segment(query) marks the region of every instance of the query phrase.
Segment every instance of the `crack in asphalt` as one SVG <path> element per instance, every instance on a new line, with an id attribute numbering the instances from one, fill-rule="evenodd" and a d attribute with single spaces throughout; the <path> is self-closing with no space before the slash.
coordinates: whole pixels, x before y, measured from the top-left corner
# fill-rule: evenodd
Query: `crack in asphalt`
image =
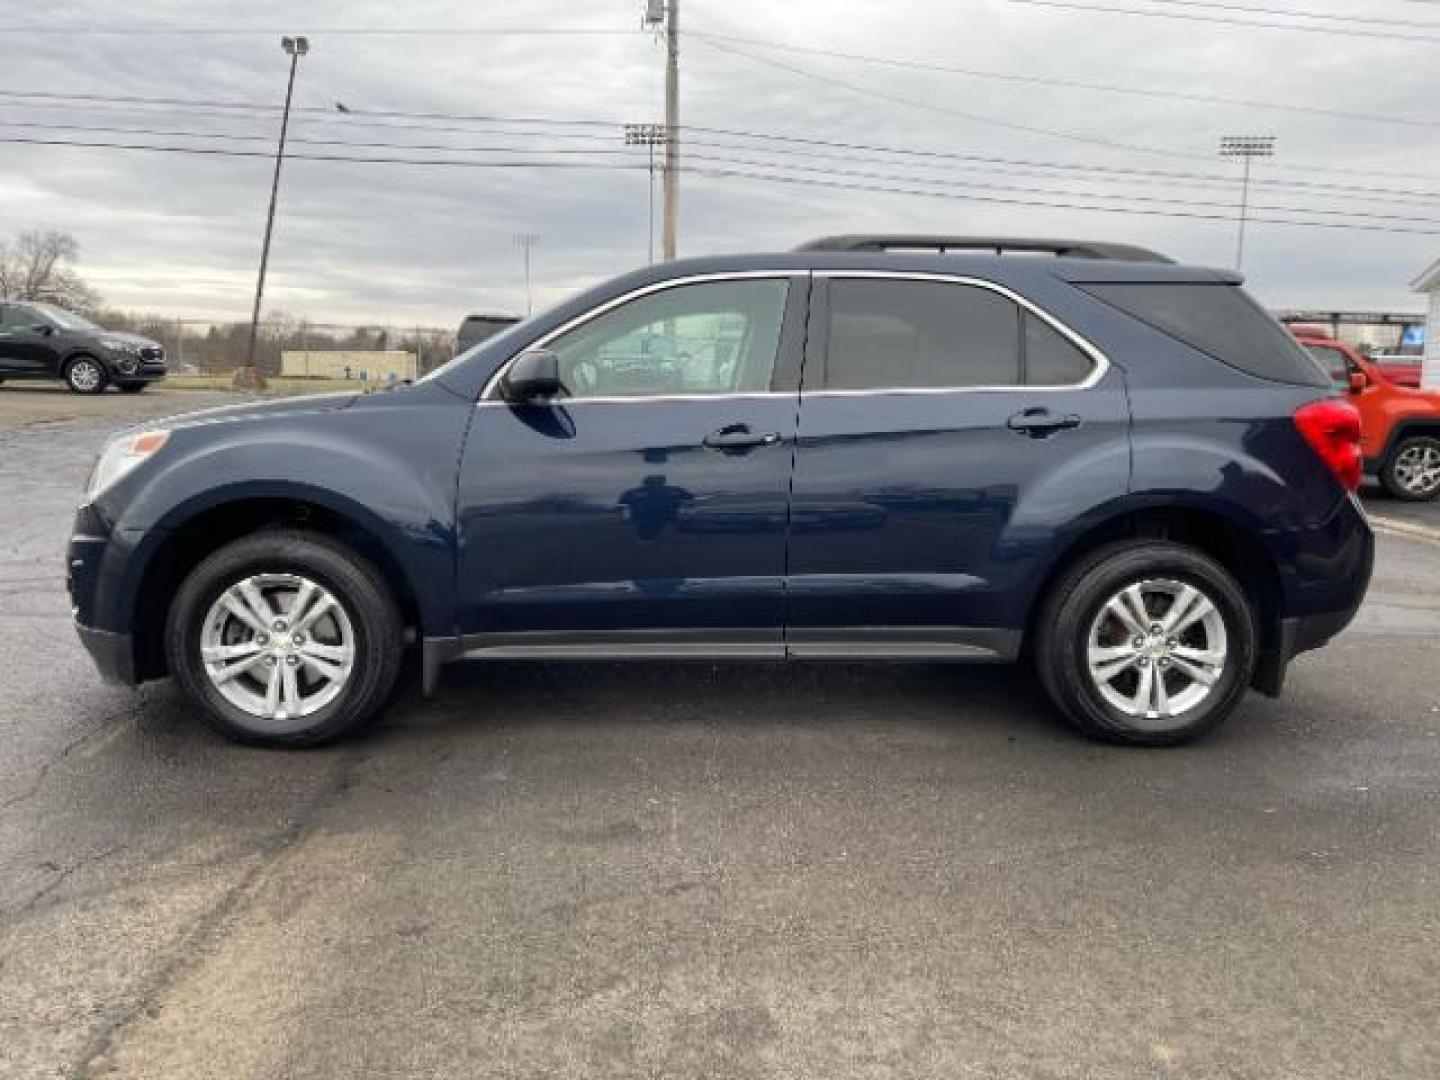
<path id="1" fill-rule="evenodd" d="M 86 1042 L 67 1073 L 76 1080 L 89 1080 L 96 1075 L 94 1067 L 114 1049 L 118 1038 L 133 1022 L 153 1012 L 172 988 L 203 961 L 225 937 L 236 916 L 243 912 L 266 873 L 313 832 L 323 815 L 352 788 L 352 772 L 365 756 L 359 748 L 339 751 L 325 780 L 283 828 L 254 844 L 261 857 L 194 922 L 172 950 L 168 959 L 146 980 L 131 1006 L 111 1010 L 100 1028 Z"/>
<path id="2" fill-rule="evenodd" d="M 119 711 L 107 716 L 61 747 L 59 751 L 42 762 L 30 784 L 23 790 L 0 801 L 0 810 L 7 810 L 34 797 L 40 790 L 53 769 L 74 751 L 123 720 L 136 718 L 138 713 L 149 704 L 143 696 L 137 694 L 137 699 Z"/>

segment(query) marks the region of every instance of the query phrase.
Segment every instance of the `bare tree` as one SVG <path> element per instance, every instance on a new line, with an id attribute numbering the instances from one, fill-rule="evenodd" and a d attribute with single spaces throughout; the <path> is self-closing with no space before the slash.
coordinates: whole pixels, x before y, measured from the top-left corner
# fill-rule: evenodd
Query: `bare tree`
<path id="1" fill-rule="evenodd" d="M 50 302 L 71 310 L 92 311 L 98 306 L 99 298 L 95 290 L 83 281 L 73 267 L 79 252 L 79 245 L 70 234 L 54 230 L 33 230 L 20 233 L 13 244 L 0 243 L 0 298 Z"/>

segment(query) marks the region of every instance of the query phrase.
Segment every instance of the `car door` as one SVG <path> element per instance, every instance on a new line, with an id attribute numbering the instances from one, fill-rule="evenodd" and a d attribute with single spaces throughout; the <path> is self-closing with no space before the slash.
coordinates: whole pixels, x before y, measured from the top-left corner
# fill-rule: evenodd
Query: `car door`
<path id="1" fill-rule="evenodd" d="M 37 329 L 43 322 L 40 315 L 24 304 L 7 303 L 0 305 L 0 370 L 9 375 L 46 374 L 49 352 L 49 337 Z"/>
<path id="2" fill-rule="evenodd" d="M 567 394 L 545 405 L 514 405 L 499 399 L 498 375 L 481 397 L 463 455 L 458 510 L 462 546 L 459 561 L 460 629 L 467 652 L 498 655 L 781 655 L 786 522 L 809 279 L 806 275 L 744 274 L 662 282 L 609 302 L 533 344 L 553 350 Z"/>
<path id="3" fill-rule="evenodd" d="M 1019 296 L 993 283 L 939 275 L 817 273 L 805 365 L 793 491 L 787 598 L 787 646 L 792 655 L 1012 656 L 1046 556 L 1085 511 L 1127 491 L 1129 467 L 1128 408 L 1122 376 L 1089 344 Z"/>

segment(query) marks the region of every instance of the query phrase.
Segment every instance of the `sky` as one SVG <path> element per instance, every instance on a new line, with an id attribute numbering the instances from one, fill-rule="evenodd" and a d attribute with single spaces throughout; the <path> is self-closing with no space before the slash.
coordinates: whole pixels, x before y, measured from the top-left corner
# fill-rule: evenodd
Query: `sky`
<path id="1" fill-rule="evenodd" d="M 1422 310 L 1408 283 L 1440 253 L 1440 5 L 1413 0 L 1330 0 L 1305 22 L 1245 9 L 1300 10 L 1295 0 L 890 0 L 681 0 L 680 255 L 788 249 L 812 237 L 844 232 L 926 232 L 1109 239 L 1150 246 L 1186 263 L 1234 265 L 1240 163 L 1216 156 L 1221 135 L 1276 135 L 1276 158 L 1256 163 L 1250 197 L 1255 218 L 1376 226 L 1370 230 L 1253 221 L 1246 236 L 1245 274 L 1260 300 L 1274 307 Z M 197 320 L 249 318 L 288 66 L 281 34 L 308 34 L 312 48 L 300 62 L 267 283 L 266 310 L 324 322 L 453 327 L 466 312 L 523 312 L 527 300 L 516 233 L 532 233 L 532 302 L 537 309 L 648 261 L 649 176 L 644 149 L 623 146 L 622 124 L 663 119 L 663 47 L 640 26 L 644 0 L 488 2 L 273 2 L 0 0 L 0 239 L 30 227 L 68 230 L 81 244 L 80 270 L 112 307 Z M 242 152 L 244 156 L 36 144 L 13 139 L 144 144 Z M 317 160 L 337 156 L 424 159 L 449 165 Z M 1169 13 L 1156 18 L 1095 10 L 1106 7 Z M 1289 30 L 1235 23 L 1285 22 Z"/>

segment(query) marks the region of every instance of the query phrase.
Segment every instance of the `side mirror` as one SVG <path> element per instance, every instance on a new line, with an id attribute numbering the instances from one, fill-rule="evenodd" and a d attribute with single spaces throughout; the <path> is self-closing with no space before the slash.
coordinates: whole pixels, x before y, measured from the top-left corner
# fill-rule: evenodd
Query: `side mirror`
<path id="1" fill-rule="evenodd" d="M 513 404 L 533 404 L 547 401 L 565 392 L 565 388 L 559 377 L 558 357 L 552 351 L 544 349 L 534 349 L 522 353 L 514 360 L 500 382 L 499 386 L 503 399 Z"/>
<path id="2" fill-rule="evenodd" d="M 1350 372 L 1348 379 L 1349 389 L 1352 394 L 1359 394 L 1368 386 L 1369 381 L 1366 375 L 1362 372 Z"/>
<path id="3" fill-rule="evenodd" d="M 47 323 L 41 323 L 28 327 L 31 331 L 47 337 L 54 333 L 54 327 Z"/>

